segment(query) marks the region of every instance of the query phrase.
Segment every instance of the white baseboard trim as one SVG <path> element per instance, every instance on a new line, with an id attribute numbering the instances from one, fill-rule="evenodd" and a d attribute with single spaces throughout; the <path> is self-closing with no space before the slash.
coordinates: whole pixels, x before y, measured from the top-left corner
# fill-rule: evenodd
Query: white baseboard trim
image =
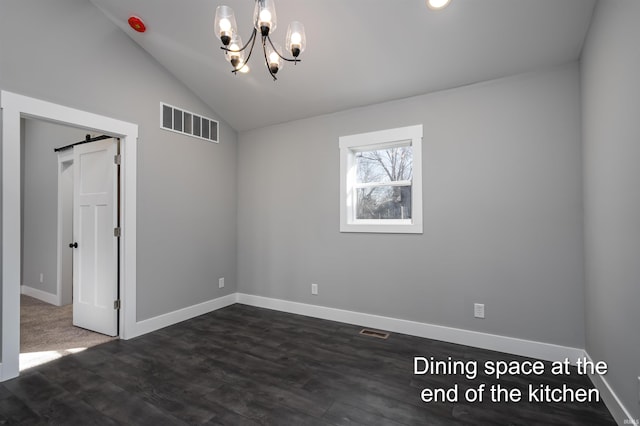
<path id="1" fill-rule="evenodd" d="M 54 305 L 59 306 L 58 296 L 54 294 L 25 285 L 21 285 L 21 294 L 23 294 L 40 300 L 47 303 Z"/>
<path id="2" fill-rule="evenodd" d="M 485 333 L 393 318 L 314 305 L 239 293 L 236 301 L 243 304 L 324 319 L 358 325 L 388 331 L 454 343 L 550 361 L 561 361 L 567 358 L 573 363 L 579 358 L 584 356 L 584 350 L 575 348 Z"/>
<path id="3" fill-rule="evenodd" d="M 135 331 L 127 338 L 132 338 L 167 327 L 192 318 L 211 312 L 236 303 L 236 292 L 232 294 L 211 300 L 171 312 L 141 321 L 135 322 Z"/>
<path id="4" fill-rule="evenodd" d="M 638 425 L 638 419 L 633 418 L 630 412 L 626 408 L 622 402 L 615 393 L 604 376 L 602 375 L 593 375 L 589 374 L 589 376 L 594 385 L 598 390 L 603 401 L 611 413 L 617 424 L 621 425 L 625 424 L 634 425 Z M 584 355 L 589 361 L 593 361 L 589 354 L 585 350 Z"/>

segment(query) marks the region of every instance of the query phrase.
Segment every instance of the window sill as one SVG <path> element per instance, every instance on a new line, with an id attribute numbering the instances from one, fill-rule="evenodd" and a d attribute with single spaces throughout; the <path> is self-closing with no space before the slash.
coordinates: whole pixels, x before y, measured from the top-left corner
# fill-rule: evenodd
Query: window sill
<path id="1" fill-rule="evenodd" d="M 367 223 L 355 223 L 341 224 L 340 229 L 340 233 L 381 233 L 404 234 L 423 234 L 423 229 L 422 224 L 410 223 L 396 223 L 392 224 L 386 223 L 373 223 L 369 222 Z"/>

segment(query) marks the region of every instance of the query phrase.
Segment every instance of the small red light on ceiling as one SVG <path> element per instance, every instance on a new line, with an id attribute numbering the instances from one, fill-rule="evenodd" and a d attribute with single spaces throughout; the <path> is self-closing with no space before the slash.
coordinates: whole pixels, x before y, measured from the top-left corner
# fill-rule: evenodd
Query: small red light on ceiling
<path id="1" fill-rule="evenodd" d="M 146 27 L 144 23 L 139 17 L 135 16 L 131 16 L 128 20 L 129 25 L 136 31 L 142 33 L 146 31 Z"/>

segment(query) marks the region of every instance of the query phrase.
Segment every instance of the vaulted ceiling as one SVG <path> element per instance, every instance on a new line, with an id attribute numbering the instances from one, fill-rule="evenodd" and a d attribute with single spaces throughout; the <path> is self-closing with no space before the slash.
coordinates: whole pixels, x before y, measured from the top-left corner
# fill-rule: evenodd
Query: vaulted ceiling
<path id="1" fill-rule="evenodd" d="M 90 0 L 109 18 L 212 108 L 221 118 L 240 131 L 365 105 L 403 98 L 565 63 L 579 58 L 596 0 L 453 0 L 448 8 L 435 12 L 426 7 L 424 0 L 275 0 L 278 22 L 273 38 L 283 46 L 288 23 L 294 19 L 305 24 L 308 45 L 299 65 L 286 64 L 275 82 L 271 79 L 260 54 L 253 53 L 248 74 L 233 75 L 213 31 L 215 10 L 220 3 L 234 8 L 239 31 L 244 40 L 250 38 L 254 0 Z M 127 19 L 135 14 L 144 20 L 148 32 L 138 34 L 128 26 Z"/>

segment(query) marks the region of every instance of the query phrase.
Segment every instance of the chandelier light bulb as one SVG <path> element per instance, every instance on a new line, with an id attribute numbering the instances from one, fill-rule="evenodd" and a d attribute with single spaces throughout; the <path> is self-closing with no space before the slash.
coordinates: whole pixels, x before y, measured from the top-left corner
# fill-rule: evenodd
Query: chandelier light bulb
<path id="1" fill-rule="evenodd" d="M 270 24 L 271 22 L 271 14 L 268 10 L 264 9 L 259 14 L 260 23 L 266 24 Z"/>
<path id="2" fill-rule="evenodd" d="M 445 8 L 452 1 L 450 0 L 427 0 L 427 5 L 430 9 L 435 10 L 441 10 Z"/>
<path id="3" fill-rule="evenodd" d="M 249 67 L 246 63 L 242 62 L 240 63 L 239 64 L 237 70 L 238 71 L 245 74 L 249 72 Z"/>
<path id="4" fill-rule="evenodd" d="M 221 32 L 227 32 L 231 30 L 231 22 L 226 18 L 221 18 L 219 24 Z"/>
<path id="5" fill-rule="evenodd" d="M 291 37 L 291 41 L 292 45 L 294 44 L 298 44 L 298 46 L 301 42 L 302 38 L 299 32 L 294 32 Z"/>

